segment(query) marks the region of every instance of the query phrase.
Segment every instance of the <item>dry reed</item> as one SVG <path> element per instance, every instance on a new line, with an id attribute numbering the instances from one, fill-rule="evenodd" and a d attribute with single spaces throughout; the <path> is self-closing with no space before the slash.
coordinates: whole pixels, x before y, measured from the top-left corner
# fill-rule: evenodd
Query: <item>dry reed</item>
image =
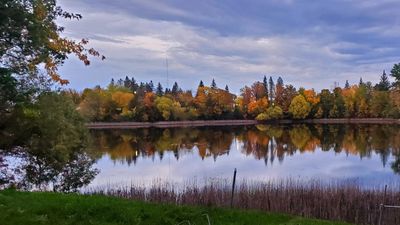
<path id="1" fill-rule="evenodd" d="M 344 221 L 357 224 L 377 224 L 379 216 L 379 206 L 383 201 L 387 204 L 396 205 L 400 205 L 400 193 L 399 189 L 400 185 L 395 185 L 389 186 L 385 201 L 383 188 L 370 188 L 366 189 L 354 182 L 334 182 L 328 183 L 315 180 L 306 182 L 289 179 L 285 180 L 266 182 L 258 182 L 242 181 L 236 188 L 234 200 L 234 207 L 242 209 L 255 209 L 272 212 L 286 213 L 305 217 L 331 220 Z M 197 182 L 186 183 L 182 186 L 172 184 L 165 182 L 156 182 L 151 186 L 146 188 L 138 185 L 134 185 L 123 187 L 112 187 L 91 189 L 86 191 L 89 194 L 100 194 L 150 202 L 163 203 L 170 203 L 178 205 L 192 205 L 205 206 L 228 207 L 230 204 L 231 185 L 227 180 L 215 181 L 202 185 L 198 185 Z M 389 225 L 396 225 L 400 224 L 400 210 L 396 209 L 387 209 L 384 213 L 384 224 Z"/>

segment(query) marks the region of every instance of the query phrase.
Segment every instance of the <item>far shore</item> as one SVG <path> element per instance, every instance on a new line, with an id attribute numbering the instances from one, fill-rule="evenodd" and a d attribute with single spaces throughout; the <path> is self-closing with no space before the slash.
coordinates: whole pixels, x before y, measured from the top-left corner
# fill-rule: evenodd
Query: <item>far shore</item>
<path id="1" fill-rule="evenodd" d="M 326 118 L 324 119 L 315 119 L 293 120 L 289 119 L 275 120 L 264 121 L 250 120 L 205 120 L 183 121 L 169 121 L 147 122 L 96 122 L 88 123 L 87 126 L 90 129 L 124 129 L 145 128 L 154 127 L 158 128 L 181 127 L 190 127 L 213 126 L 237 126 L 246 125 L 269 124 L 297 124 L 301 123 L 322 124 L 394 124 L 400 124 L 400 119 L 384 118 L 339 118 L 335 119 L 331 118 Z"/>

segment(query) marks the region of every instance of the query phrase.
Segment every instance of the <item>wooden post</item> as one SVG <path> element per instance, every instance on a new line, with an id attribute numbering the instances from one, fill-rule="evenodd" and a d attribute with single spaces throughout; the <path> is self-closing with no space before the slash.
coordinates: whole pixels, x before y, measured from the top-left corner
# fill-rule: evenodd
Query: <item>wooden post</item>
<path id="1" fill-rule="evenodd" d="M 380 205 L 380 210 L 379 219 L 379 223 L 377 224 L 382 225 L 383 215 L 384 210 L 385 206 L 386 195 L 387 191 L 387 185 L 385 185 L 384 196 L 382 203 Z"/>
<path id="2" fill-rule="evenodd" d="M 236 179 L 237 170 L 235 167 L 234 172 L 233 179 L 232 188 L 231 199 L 231 203 L 230 205 L 232 209 L 233 207 L 233 202 L 234 194 Z"/>

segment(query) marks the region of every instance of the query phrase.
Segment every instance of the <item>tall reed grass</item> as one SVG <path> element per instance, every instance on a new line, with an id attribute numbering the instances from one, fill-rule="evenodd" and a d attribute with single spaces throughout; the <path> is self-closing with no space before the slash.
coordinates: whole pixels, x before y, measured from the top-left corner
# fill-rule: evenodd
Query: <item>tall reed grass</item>
<path id="1" fill-rule="evenodd" d="M 378 224 L 379 214 L 379 205 L 383 203 L 391 205 L 400 205 L 400 185 L 392 185 L 388 187 L 385 200 L 383 188 L 364 188 L 355 182 L 333 182 L 329 183 L 313 180 L 307 182 L 289 179 L 280 181 L 262 182 L 254 182 L 243 180 L 236 186 L 233 207 L 241 209 L 256 209 L 271 212 L 285 213 L 310 218 L 344 221 L 357 224 Z M 196 182 L 187 182 L 182 186 L 162 181 L 154 182 L 151 186 L 145 187 L 141 185 L 119 186 L 113 186 L 94 188 L 86 190 L 86 194 L 99 194 L 157 203 L 170 203 L 178 205 L 188 205 L 229 207 L 231 199 L 231 184 L 226 180 L 215 180 L 201 186 Z M 400 209 L 386 209 L 383 216 L 385 225 L 400 225 Z"/>

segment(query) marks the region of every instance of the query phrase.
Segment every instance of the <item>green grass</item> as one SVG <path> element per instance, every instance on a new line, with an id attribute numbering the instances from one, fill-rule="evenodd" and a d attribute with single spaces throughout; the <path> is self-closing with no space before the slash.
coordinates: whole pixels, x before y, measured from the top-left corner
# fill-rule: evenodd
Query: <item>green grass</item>
<path id="1" fill-rule="evenodd" d="M 101 224 L 118 225 L 122 224 L 137 225 L 142 225 L 149 224 L 153 225 L 172 224 L 177 224 L 184 221 L 190 221 L 190 224 L 203 225 L 208 224 L 204 214 L 209 214 L 212 225 L 246 224 L 251 225 L 263 224 L 280 225 L 345 225 L 343 223 L 315 220 L 280 214 L 267 213 L 255 211 L 245 211 L 215 208 L 193 207 L 186 207 L 170 205 L 147 203 L 103 196 L 91 196 L 72 194 L 64 194 L 44 192 L 20 192 L 12 190 L 0 191 L 0 225 L 22 225 L 47 224 L 56 225 L 69 224 L 74 225 L 85 224 Z"/>

